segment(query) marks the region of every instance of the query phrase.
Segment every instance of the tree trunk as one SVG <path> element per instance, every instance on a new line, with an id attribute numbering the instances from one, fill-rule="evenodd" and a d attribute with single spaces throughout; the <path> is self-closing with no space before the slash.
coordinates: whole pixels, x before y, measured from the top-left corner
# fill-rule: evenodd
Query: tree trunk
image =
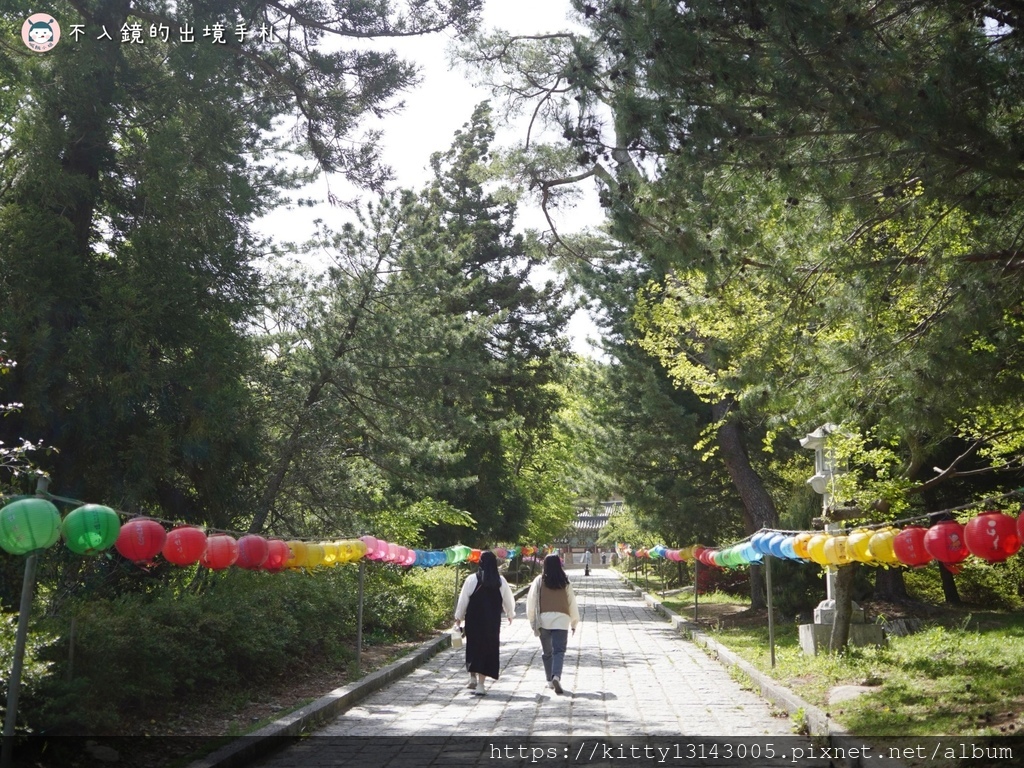
<path id="1" fill-rule="evenodd" d="M 961 601 L 956 583 L 954 577 L 954 573 L 942 564 L 937 562 L 936 564 L 939 570 L 945 603 L 953 605 L 959 605 Z"/>
<path id="2" fill-rule="evenodd" d="M 772 528 L 778 525 L 778 514 L 773 501 L 761 478 L 752 465 L 745 445 L 742 425 L 736 415 L 730 412 L 733 404 L 731 399 L 725 399 L 712 407 L 713 418 L 721 423 L 717 435 L 717 440 L 724 464 L 743 504 L 744 512 L 744 529 L 748 536 L 763 528 Z M 750 571 L 750 583 L 752 608 L 766 608 L 766 599 L 763 570 L 759 567 L 752 567 Z"/>
<path id="3" fill-rule="evenodd" d="M 878 568 L 876 572 L 875 586 L 873 596 L 874 600 L 893 602 L 903 602 L 909 600 L 908 594 L 901 570 L 896 568 Z"/>
<path id="4" fill-rule="evenodd" d="M 848 641 L 852 616 L 852 599 L 854 578 L 856 573 L 857 564 L 851 564 L 838 568 L 834 584 L 835 615 L 829 645 L 830 653 L 838 653 L 846 647 Z"/>

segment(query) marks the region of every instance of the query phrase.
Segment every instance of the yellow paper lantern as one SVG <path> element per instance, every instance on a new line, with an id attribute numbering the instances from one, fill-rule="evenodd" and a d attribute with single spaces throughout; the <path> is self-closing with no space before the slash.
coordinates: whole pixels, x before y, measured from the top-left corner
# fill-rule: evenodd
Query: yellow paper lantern
<path id="1" fill-rule="evenodd" d="M 793 545 L 794 553 L 799 557 L 805 560 L 811 559 L 808 549 L 809 542 L 810 542 L 814 535 L 810 533 L 800 533 L 795 537 Z"/>
<path id="2" fill-rule="evenodd" d="M 365 556 L 367 551 L 366 544 L 362 541 L 357 539 L 350 542 L 354 554 L 353 561 L 357 561 Z"/>
<path id="3" fill-rule="evenodd" d="M 851 558 L 855 561 L 867 564 L 877 565 L 876 561 L 869 551 L 869 544 L 874 532 L 868 529 L 860 528 L 854 530 L 848 535 L 847 540 L 848 551 Z"/>
<path id="4" fill-rule="evenodd" d="M 829 565 L 838 566 L 849 564 L 852 560 L 849 554 L 847 536 L 843 535 L 831 536 L 824 546 L 824 555 Z"/>
<path id="5" fill-rule="evenodd" d="M 896 556 L 893 549 L 893 541 L 898 532 L 895 528 L 885 528 L 874 533 L 870 540 L 868 549 L 873 558 L 883 564 L 895 566 L 901 564 L 899 560 Z"/>
<path id="6" fill-rule="evenodd" d="M 339 547 L 337 542 L 326 542 L 322 544 L 324 553 L 323 556 L 323 564 L 326 566 L 333 566 L 338 562 L 339 556 Z"/>
<path id="7" fill-rule="evenodd" d="M 336 542 L 337 554 L 336 563 L 343 564 L 351 561 L 356 557 L 350 541 L 346 540 Z"/>
<path id="8" fill-rule="evenodd" d="M 826 543 L 831 537 L 825 534 L 814 534 L 808 542 L 807 547 L 809 558 L 814 562 L 823 566 L 828 565 L 828 561 L 825 555 L 824 548 Z"/>
<path id="9" fill-rule="evenodd" d="M 324 563 L 324 549 L 322 545 L 318 543 L 307 544 L 306 548 L 305 559 L 303 563 L 303 567 L 310 569 L 318 567 Z"/>
<path id="10" fill-rule="evenodd" d="M 300 541 L 295 540 L 286 542 L 291 553 L 285 563 L 285 568 L 298 568 L 303 567 L 306 556 L 306 543 Z"/>

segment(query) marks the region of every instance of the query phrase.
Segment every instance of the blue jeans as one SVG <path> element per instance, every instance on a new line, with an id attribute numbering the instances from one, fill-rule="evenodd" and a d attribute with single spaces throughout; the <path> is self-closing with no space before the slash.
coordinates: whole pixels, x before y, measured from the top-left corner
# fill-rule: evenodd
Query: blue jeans
<path id="1" fill-rule="evenodd" d="M 542 656 L 547 680 L 551 681 L 554 676 L 561 678 L 565 652 L 568 639 L 568 630 L 552 630 L 540 628 L 540 640 L 542 648 Z"/>

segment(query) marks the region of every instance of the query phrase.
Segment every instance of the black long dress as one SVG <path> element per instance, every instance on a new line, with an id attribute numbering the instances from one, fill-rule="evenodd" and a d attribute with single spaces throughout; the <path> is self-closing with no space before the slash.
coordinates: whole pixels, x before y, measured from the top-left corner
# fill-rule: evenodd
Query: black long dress
<path id="1" fill-rule="evenodd" d="M 500 586 L 488 587 L 478 586 L 470 597 L 466 611 L 465 621 L 466 641 L 466 665 L 468 672 L 481 674 L 497 680 L 499 676 L 499 651 L 501 620 L 503 615 L 503 603 Z"/>

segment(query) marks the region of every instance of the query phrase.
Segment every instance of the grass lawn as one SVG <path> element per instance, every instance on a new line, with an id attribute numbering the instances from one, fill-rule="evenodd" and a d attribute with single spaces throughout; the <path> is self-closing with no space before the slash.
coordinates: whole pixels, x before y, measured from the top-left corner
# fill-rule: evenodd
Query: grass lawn
<path id="1" fill-rule="evenodd" d="M 807 656 L 799 646 L 796 624 L 776 625 L 776 667 L 771 669 L 767 627 L 732 627 L 710 632 L 714 638 L 766 673 L 786 685 L 808 701 L 830 713 L 831 717 L 852 733 L 882 736 L 971 735 L 1014 735 L 1024 729 L 1024 615 L 986 613 L 960 616 L 958 623 L 948 624 L 936 621 L 915 634 L 890 638 L 887 647 L 852 647 L 840 655 Z M 831 706 L 828 695 L 838 685 L 868 685 L 871 691 Z"/>

